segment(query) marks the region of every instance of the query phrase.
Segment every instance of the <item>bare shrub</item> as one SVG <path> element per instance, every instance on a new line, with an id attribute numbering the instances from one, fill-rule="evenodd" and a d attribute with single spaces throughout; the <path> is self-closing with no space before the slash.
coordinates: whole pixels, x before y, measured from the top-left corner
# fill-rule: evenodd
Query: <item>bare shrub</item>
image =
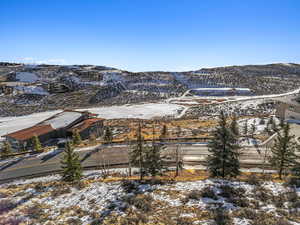
<path id="1" fill-rule="evenodd" d="M 248 176 L 247 175 L 246 181 L 248 184 L 253 185 L 260 185 L 261 182 L 259 178 L 256 174 L 252 173 Z"/>
<path id="2" fill-rule="evenodd" d="M 6 199 L 1 199 L 0 202 L 0 215 L 1 215 L 9 211 L 15 207 L 16 207 L 16 205 L 13 201 Z"/>
<path id="3" fill-rule="evenodd" d="M 216 200 L 218 199 L 218 197 L 215 193 L 211 187 L 205 187 L 205 188 L 201 190 L 200 195 L 201 193 L 201 197 L 206 198 L 210 198 Z"/>
<path id="4" fill-rule="evenodd" d="M 8 216 L 10 217 L 0 218 L 0 224 L 11 225 L 17 225 L 22 224 L 23 220 L 21 218 L 13 216 Z"/>
<path id="5" fill-rule="evenodd" d="M 271 214 L 270 214 L 263 212 L 259 212 L 256 217 L 252 220 L 252 225 L 290 225 L 292 224 L 285 219 L 280 217 L 281 218 L 276 217 Z"/>
<path id="6" fill-rule="evenodd" d="M 218 208 L 218 209 L 214 211 L 213 218 L 217 225 L 233 225 L 233 221 L 228 212 L 221 208 Z"/>
<path id="7" fill-rule="evenodd" d="M 127 180 L 123 180 L 121 184 L 121 185 L 123 189 L 126 193 L 132 193 L 137 191 L 138 187 L 138 183 L 134 182 L 136 181 Z"/>
<path id="8" fill-rule="evenodd" d="M 267 203 L 271 201 L 272 201 L 273 197 L 274 198 L 272 194 L 266 189 L 260 186 L 258 186 L 253 190 L 253 194 L 254 193 L 256 198 L 263 202 Z"/>
<path id="9" fill-rule="evenodd" d="M 71 193 L 71 190 L 69 186 L 60 186 L 55 188 L 53 189 L 55 190 L 51 191 L 51 196 L 54 198 L 59 196 L 63 194 Z"/>

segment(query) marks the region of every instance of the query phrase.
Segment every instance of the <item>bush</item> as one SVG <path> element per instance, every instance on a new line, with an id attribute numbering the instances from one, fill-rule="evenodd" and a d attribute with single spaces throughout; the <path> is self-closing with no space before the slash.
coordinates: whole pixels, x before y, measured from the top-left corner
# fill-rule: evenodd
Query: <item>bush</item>
<path id="1" fill-rule="evenodd" d="M 299 188 L 300 186 L 300 179 L 299 179 L 295 177 L 292 177 L 288 179 L 286 183 L 287 186 Z"/>
<path id="2" fill-rule="evenodd" d="M 71 193 L 71 190 L 69 186 L 58 186 L 60 187 L 56 187 L 51 193 L 52 198 L 53 197 L 57 197 L 63 194 Z"/>
<path id="3" fill-rule="evenodd" d="M 123 189 L 126 193 L 132 193 L 136 192 L 138 188 L 138 184 L 136 182 L 128 180 L 123 180 L 121 184 L 121 185 Z"/>
<path id="4" fill-rule="evenodd" d="M 199 200 L 202 196 L 202 192 L 200 191 L 194 190 L 190 192 L 189 192 L 186 197 L 187 200 Z"/>
<path id="5" fill-rule="evenodd" d="M 210 198 L 214 200 L 217 200 L 218 198 L 218 197 L 215 193 L 211 187 L 205 187 L 205 188 L 201 190 L 201 197 L 206 198 Z"/>
<path id="6" fill-rule="evenodd" d="M 254 220 L 257 216 L 257 214 L 255 210 L 250 208 L 243 208 L 241 209 L 236 212 L 235 211 L 235 216 L 242 219 L 243 218 L 251 220 Z"/>
<path id="7" fill-rule="evenodd" d="M 259 187 L 255 187 L 255 190 L 254 188 L 253 193 L 255 193 L 255 194 L 254 198 L 255 197 L 261 201 L 267 203 L 273 200 L 274 198 L 273 196 L 269 191 L 262 187 L 258 186 Z"/>
<path id="8" fill-rule="evenodd" d="M 251 173 L 249 176 L 247 176 L 246 182 L 251 185 L 260 185 L 261 182 L 259 178 L 256 174 Z"/>
<path id="9" fill-rule="evenodd" d="M 153 199 L 150 195 L 138 194 L 140 195 L 131 196 L 127 196 L 122 199 L 123 201 L 128 203 L 130 205 L 135 206 L 135 207 L 143 212 L 148 212 L 152 210 L 152 203 Z"/>
<path id="10" fill-rule="evenodd" d="M 220 195 L 223 197 L 228 198 L 229 201 L 237 206 L 242 207 L 248 207 L 250 204 L 249 200 L 244 196 L 245 190 L 242 188 L 236 188 L 236 189 L 228 185 L 224 185 L 220 186 L 221 191 Z"/>
<path id="11" fill-rule="evenodd" d="M 217 225 L 232 225 L 233 223 L 233 221 L 229 215 L 224 209 L 218 208 L 219 209 L 215 210 L 213 217 L 215 222 L 216 222 Z"/>
<path id="12" fill-rule="evenodd" d="M 10 200 L 6 199 L 1 199 L 0 202 L 0 215 L 1 215 L 9 211 L 15 207 L 16 207 L 16 204 Z"/>
<path id="13" fill-rule="evenodd" d="M 292 225 L 286 219 L 282 218 L 274 217 L 273 215 L 263 212 L 259 212 L 256 217 L 252 220 L 252 225 Z"/>

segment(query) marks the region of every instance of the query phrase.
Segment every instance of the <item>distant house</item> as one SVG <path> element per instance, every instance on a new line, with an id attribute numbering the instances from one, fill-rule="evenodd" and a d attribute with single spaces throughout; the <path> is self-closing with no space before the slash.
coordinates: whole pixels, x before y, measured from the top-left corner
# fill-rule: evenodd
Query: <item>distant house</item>
<path id="1" fill-rule="evenodd" d="M 278 101 L 281 101 L 276 110 L 276 116 L 287 121 L 293 122 L 300 123 L 300 105 L 299 96 L 298 98 L 292 97 L 288 97 Z"/>
<path id="2" fill-rule="evenodd" d="M 90 118 L 92 119 L 87 119 L 75 125 L 68 130 L 69 132 L 73 134 L 76 130 L 78 131 L 82 139 L 87 139 L 93 135 L 96 137 L 98 137 L 102 135 L 103 133 L 103 123 L 104 119 L 100 118 Z"/>
<path id="3" fill-rule="evenodd" d="M 73 129 L 78 129 L 83 139 L 87 139 L 92 132 L 96 137 L 101 135 L 103 131 L 103 119 L 96 118 L 98 114 L 93 114 L 87 111 L 81 111 L 65 110 L 31 127 L 24 129 L 5 135 L 6 138 L 10 143 L 14 149 L 30 149 L 32 146 L 32 138 L 36 135 L 39 139 L 42 145 L 46 145 L 50 144 L 53 139 L 64 138 L 68 138 L 72 136 Z"/>

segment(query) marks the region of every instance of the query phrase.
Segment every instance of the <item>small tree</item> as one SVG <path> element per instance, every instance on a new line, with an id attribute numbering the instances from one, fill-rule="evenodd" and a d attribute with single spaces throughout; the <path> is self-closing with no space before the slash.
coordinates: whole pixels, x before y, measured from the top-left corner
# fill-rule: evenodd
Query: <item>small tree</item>
<path id="1" fill-rule="evenodd" d="M 37 135 L 34 135 L 32 139 L 33 149 L 37 152 L 42 152 L 42 146 L 39 139 Z"/>
<path id="2" fill-rule="evenodd" d="M 239 127 L 237 122 L 237 118 L 235 114 L 232 118 L 231 125 L 230 123 L 230 128 L 233 133 L 235 136 L 239 136 Z"/>
<path id="3" fill-rule="evenodd" d="M 63 160 L 61 161 L 63 172 L 62 180 L 69 182 L 79 181 L 82 176 L 82 169 L 81 164 L 79 159 L 79 155 L 75 152 L 70 142 L 67 142 L 66 145 L 64 152 Z"/>
<path id="4" fill-rule="evenodd" d="M 240 174 L 239 151 L 240 147 L 238 144 L 238 140 L 236 136 L 232 133 L 230 129 L 227 125 L 227 121 L 223 111 L 221 112 L 217 129 L 214 132 L 212 140 L 208 143 L 208 151 L 212 154 L 207 157 L 208 169 L 212 177 L 235 177 Z"/>
<path id="5" fill-rule="evenodd" d="M 131 150 L 129 154 L 130 165 L 138 167 L 140 171 L 140 180 L 143 180 L 143 176 L 144 176 L 146 172 L 145 167 L 145 154 L 144 143 L 144 139 L 142 135 L 141 129 L 141 125 L 139 123 L 138 128 L 136 134 L 137 138 L 136 142 L 137 143 L 132 145 Z"/>
<path id="6" fill-rule="evenodd" d="M 182 130 L 180 126 L 177 126 L 176 131 L 176 136 L 179 137 L 181 136 Z"/>
<path id="7" fill-rule="evenodd" d="M 1 152 L 2 159 L 3 158 L 4 158 L 11 154 L 12 152 L 11 146 L 9 142 L 7 141 L 5 141 L 4 144 L 3 148 Z"/>
<path id="8" fill-rule="evenodd" d="M 145 156 L 145 167 L 146 173 L 152 175 L 150 176 L 154 177 L 157 175 L 161 175 L 162 170 L 163 168 L 163 164 L 161 154 L 161 144 L 157 143 L 156 144 L 154 139 L 155 135 L 155 131 L 153 126 L 153 135 L 152 146 L 150 147 L 146 147 Z"/>
<path id="9" fill-rule="evenodd" d="M 294 140 L 294 136 L 290 134 L 290 128 L 289 124 L 285 124 L 282 132 L 278 131 L 277 134 L 278 134 L 274 144 L 272 148 L 271 149 L 272 154 L 270 158 L 270 163 L 277 169 L 279 177 L 279 179 L 282 179 L 282 176 L 285 171 L 291 169 L 294 163 L 296 156 L 295 157 L 295 152 L 298 148 L 299 150 L 299 146 Z"/>
<path id="10" fill-rule="evenodd" d="M 76 128 L 73 133 L 72 140 L 74 145 L 77 146 L 75 145 L 80 145 L 82 141 L 82 140 L 79 132 Z"/>
<path id="11" fill-rule="evenodd" d="M 265 125 L 265 119 L 262 117 L 260 120 L 259 125 Z"/>
<path id="12" fill-rule="evenodd" d="M 246 135 L 248 134 L 248 120 L 245 120 L 245 121 L 243 125 L 243 134 Z"/>
<path id="13" fill-rule="evenodd" d="M 163 139 L 167 138 L 168 136 L 168 130 L 167 125 L 164 124 L 162 129 L 161 132 L 160 138 Z"/>
<path id="14" fill-rule="evenodd" d="M 104 141 L 107 143 L 111 143 L 113 139 L 113 135 L 111 130 L 110 127 L 106 127 L 104 135 Z"/>
<path id="15" fill-rule="evenodd" d="M 254 137 L 256 130 L 256 124 L 254 123 L 252 123 L 250 129 L 252 138 L 254 138 Z"/>

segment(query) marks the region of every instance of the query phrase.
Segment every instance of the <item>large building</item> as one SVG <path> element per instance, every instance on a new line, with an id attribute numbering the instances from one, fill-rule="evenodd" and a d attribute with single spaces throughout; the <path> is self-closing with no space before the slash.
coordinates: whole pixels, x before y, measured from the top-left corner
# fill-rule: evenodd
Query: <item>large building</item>
<path id="1" fill-rule="evenodd" d="M 300 101 L 299 97 L 295 97 L 295 96 L 293 97 L 287 97 L 279 100 L 280 102 L 277 108 L 276 112 L 276 116 L 287 121 L 292 122 L 300 123 Z"/>
<path id="2" fill-rule="evenodd" d="M 37 136 L 42 144 L 43 145 L 51 145 L 56 139 L 63 138 L 70 138 L 75 130 L 78 130 L 81 135 L 83 139 L 89 138 L 93 134 L 96 138 L 103 134 L 103 123 L 104 119 L 97 118 L 97 114 L 93 114 L 87 111 L 79 111 L 65 110 L 31 127 L 24 129 L 5 135 L 7 141 L 11 144 L 14 149 L 30 149 L 32 146 L 32 140 L 34 136 Z"/>

